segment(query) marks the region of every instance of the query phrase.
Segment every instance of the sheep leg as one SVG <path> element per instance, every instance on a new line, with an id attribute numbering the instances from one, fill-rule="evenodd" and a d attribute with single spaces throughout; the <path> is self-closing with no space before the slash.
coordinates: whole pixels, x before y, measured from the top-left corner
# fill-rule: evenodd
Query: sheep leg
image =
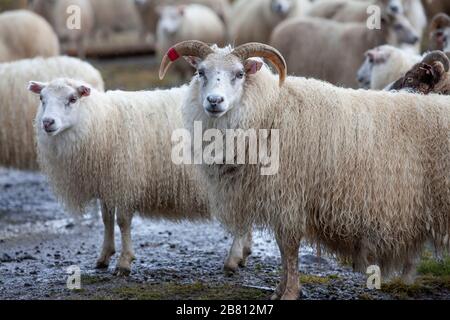
<path id="1" fill-rule="evenodd" d="M 281 275 L 281 280 L 274 293 L 271 297 L 270 299 L 273 300 L 280 300 L 284 293 L 286 289 L 287 278 L 287 274 L 286 272 L 287 268 L 286 261 L 284 254 L 284 248 L 280 239 L 277 235 L 276 239 L 280 252 L 281 260 L 282 264 Z"/>
<path id="2" fill-rule="evenodd" d="M 102 217 L 104 225 L 104 237 L 102 251 L 100 257 L 97 262 L 96 267 L 98 269 L 107 269 L 110 263 L 110 259 L 115 253 L 115 238 L 114 234 L 115 224 L 115 209 L 111 209 L 107 207 L 103 202 L 101 205 Z"/>
<path id="3" fill-rule="evenodd" d="M 413 259 L 409 259 L 405 264 L 403 268 L 401 277 L 404 283 L 408 285 L 414 284 L 416 277 L 416 263 Z"/>
<path id="4" fill-rule="evenodd" d="M 243 237 L 235 237 L 229 254 L 225 262 L 224 268 L 225 272 L 234 273 L 238 271 L 239 267 L 245 267 L 247 264 L 247 258 L 251 255 L 252 249 L 252 230 Z"/>
<path id="5" fill-rule="evenodd" d="M 120 257 L 118 264 L 116 268 L 116 275 L 121 276 L 128 276 L 131 272 L 131 262 L 136 259 L 133 251 L 131 235 L 131 226 L 132 222 L 133 214 L 128 212 L 122 212 L 118 211 L 117 218 L 118 223 L 121 233 L 122 245 L 122 249 Z"/>
<path id="6" fill-rule="evenodd" d="M 280 252 L 283 251 L 282 258 L 284 261 L 283 265 L 284 269 L 284 275 L 285 287 L 283 292 L 280 298 L 282 300 L 298 300 L 300 291 L 299 274 L 298 268 L 299 262 L 299 254 L 300 242 L 293 239 L 286 239 L 282 237 L 281 240 Z"/>

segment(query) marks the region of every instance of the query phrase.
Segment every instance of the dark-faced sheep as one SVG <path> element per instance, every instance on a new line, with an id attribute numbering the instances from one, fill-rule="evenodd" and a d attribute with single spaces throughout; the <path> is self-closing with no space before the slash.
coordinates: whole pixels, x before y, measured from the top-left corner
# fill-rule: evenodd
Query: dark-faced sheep
<path id="1" fill-rule="evenodd" d="M 390 90 L 404 90 L 418 93 L 426 95 L 432 93 L 447 95 L 450 95 L 450 80 L 449 73 L 450 62 L 446 54 L 440 51 L 436 51 L 427 55 L 423 60 L 423 61 L 415 65 L 401 78 L 390 87 Z"/>

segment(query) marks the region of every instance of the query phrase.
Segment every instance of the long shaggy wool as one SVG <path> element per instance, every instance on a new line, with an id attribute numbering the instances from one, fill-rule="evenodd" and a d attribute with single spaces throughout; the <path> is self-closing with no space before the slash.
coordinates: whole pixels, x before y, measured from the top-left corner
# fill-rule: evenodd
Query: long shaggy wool
<path id="1" fill-rule="evenodd" d="M 37 127 L 39 161 L 56 194 L 71 212 L 83 213 L 95 199 L 100 199 L 109 207 L 132 213 L 137 212 L 147 217 L 177 220 L 184 219 L 195 220 L 209 217 L 206 202 L 206 194 L 201 192 L 191 169 L 187 166 L 178 166 L 173 163 L 171 157 L 172 148 L 171 137 L 174 129 L 183 128 L 180 109 L 182 98 L 186 91 L 186 87 L 163 91 L 141 92 L 130 92 L 112 91 L 105 93 L 92 90 L 91 96 L 80 100 L 79 111 L 79 120 L 76 126 L 55 137 L 48 137 L 41 129 Z M 66 85 L 68 80 L 62 80 L 62 85 Z"/>
<path id="2" fill-rule="evenodd" d="M 26 90 L 28 82 L 34 80 L 45 82 L 60 77 L 70 77 L 85 81 L 100 90 L 104 89 L 103 81 L 99 72 L 89 64 L 78 59 L 66 57 L 55 57 L 46 59 L 40 58 L 0 64 L 0 114 L 0 166 L 13 167 L 18 169 L 33 170 L 38 169 L 35 144 L 35 136 L 33 126 L 33 121 L 36 115 L 39 98 Z"/>
<path id="3" fill-rule="evenodd" d="M 450 98 L 442 96 L 425 96 L 402 93 L 392 93 L 338 88 L 321 81 L 290 77 L 280 90 L 277 78 L 264 67 L 260 72 L 247 78 L 241 104 L 236 106 L 221 118 L 212 120 L 203 111 L 200 97 L 200 81 L 194 78 L 183 111 L 185 125 L 191 130 L 194 121 L 202 121 L 204 131 L 211 128 L 230 129 L 280 129 L 280 172 L 274 176 L 260 176 L 260 166 L 250 165 L 235 166 L 232 171 L 227 165 L 200 166 L 200 171 L 208 189 L 213 211 L 233 233 L 242 233 L 253 224 L 289 239 L 304 239 L 324 245 L 328 250 L 346 258 L 354 258 L 355 252 L 365 251 L 363 261 L 380 264 L 383 272 L 388 273 L 418 255 L 427 240 L 432 239 L 438 249 L 449 249 L 450 217 Z M 218 54 L 214 59 L 220 62 L 223 57 Z"/>
<path id="4" fill-rule="evenodd" d="M 30 58 L 34 58 L 39 56 L 44 57 L 50 57 L 59 55 L 60 50 L 59 46 L 59 42 L 55 32 L 47 21 L 35 13 L 25 10 L 18 10 L 14 11 L 10 11 L 0 14 L 0 62 L 6 62 Z"/>

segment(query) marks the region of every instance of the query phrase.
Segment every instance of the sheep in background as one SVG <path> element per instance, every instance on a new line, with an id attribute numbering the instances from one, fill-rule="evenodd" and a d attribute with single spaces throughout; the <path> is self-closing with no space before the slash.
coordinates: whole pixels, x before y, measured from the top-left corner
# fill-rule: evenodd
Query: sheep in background
<path id="1" fill-rule="evenodd" d="M 158 20 L 159 20 L 158 7 L 165 5 L 181 5 L 198 4 L 206 6 L 215 11 L 224 23 L 227 24 L 230 7 L 229 0 L 135 0 L 135 3 L 138 9 L 140 15 L 142 27 L 142 36 L 144 37 L 156 35 Z"/>
<path id="2" fill-rule="evenodd" d="M 35 122 L 39 162 L 57 196 L 72 213 L 83 213 L 96 198 L 102 200 L 105 231 L 103 250 L 96 267 L 107 268 L 114 251 L 114 225 L 115 207 L 122 238 L 122 251 L 117 266 L 117 275 L 129 275 L 134 257 L 131 238 L 131 222 L 135 211 L 144 217 L 178 221 L 186 219 L 192 221 L 210 219 L 205 192 L 197 182 L 191 166 L 175 165 L 172 160 L 172 134 L 175 129 L 182 127 L 181 112 L 181 102 L 188 87 L 146 92 L 133 92 L 111 91 L 103 94 L 83 82 L 69 79 L 58 79 L 49 83 L 31 82 L 28 89 L 41 96 L 42 101 Z M 235 269 L 245 261 L 251 250 L 251 232 L 244 237 L 236 239 L 226 264 L 226 269 Z"/>
<path id="3" fill-rule="evenodd" d="M 53 9 L 56 2 L 55 0 L 29 0 L 29 8 L 30 10 L 46 19 L 52 26 L 53 24 Z"/>
<path id="4" fill-rule="evenodd" d="M 90 36 L 92 35 L 95 21 L 94 20 L 94 12 L 90 0 L 58 0 L 55 4 L 53 10 L 53 20 L 56 32 L 61 42 L 77 48 L 78 52 L 78 57 L 83 58 L 86 56 L 86 48 Z M 80 29 L 68 29 L 67 23 L 69 16 L 74 13 L 67 10 L 72 6 L 76 6 L 81 10 L 80 23 L 81 21 Z"/>
<path id="5" fill-rule="evenodd" d="M 430 20 L 435 16 L 440 13 L 443 13 L 450 14 L 450 3 L 446 0 L 423 0 L 423 4 L 426 10 L 427 15 Z"/>
<path id="6" fill-rule="evenodd" d="M 90 0 L 95 14 L 95 29 L 98 35 L 105 38 L 110 37 L 112 33 L 130 30 L 140 30 L 140 19 L 133 0 Z"/>
<path id="7" fill-rule="evenodd" d="M 240 44 L 250 42 L 258 42 L 267 43 L 274 28 L 282 21 L 290 17 L 295 17 L 304 15 L 308 9 L 310 4 L 308 0 L 261 0 L 257 1 L 237 0 L 232 6 L 230 15 L 232 18 L 229 22 L 229 30 L 231 43 Z"/>
<path id="8" fill-rule="evenodd" d="M 422 36 L 427 26 L 427 18 L 425 14 L 425 10 L 422 5 L 421 0 L 336 0 L 322 0 L 314 3 L 308 13 L 309 16 L 314 17 L 326 18 L 341 22 L 356 22 L 367 23 L 369 16 L 374 12 L 368 13 L 369 6 L 378 6 L 381 10 L 381 15 L 399 15 L 403 21 L 402 24 L 409 24 L 408 28 L 412 26 L 421 40 Z M 412 50 L 419 52 L 420 40 L 416 45 Z M 405 44 L 397 43 L 398 46 L 405 46 Z M 406 46 L 408 49 L 412 46 Z"/>
<path id="9" fill-rule="evenodd" d="M 380 30 L 370 30 L 364 23 L 343 23 L 317 18 L 304 18 L 290 19 L 282 23 L 274 30 L 270 43 L 279 50 L 286 58 L 291 72 L 298 76 L 311 77 L 324 80 L 340 86 L 356 88 L 358 84 L 356 77 L 357 72 L 364 60 L 365 51 L 380 45 L 400 42 L 402 43 L 415 44 L 418 40 L 418 36 L 407 20 L 398 15 L 386 15 Z M 402 29 L 398 29 L 397 25 L 403 25 Z"/>
<path id="10" fill-rule="evenodd" d="M 359 70 L 357 74 L 358 83 L 361 88 L 376 90 L 382 90 L 387 86 L 395 81 L 405 74 L 408 70 L 422 59 L 421 56 L 402 49 L 397 48 L 389 45 L 383 45 L 370 50 L 366 52 L 366 58 Z"/>
<path id="11" fill-rule="evenodd" d="M 446 54 L 440 51 L 434 51 L 425 56 L 423 60 L 415 65 L 402 77 L 391 86 L 389 90 L 405 90 L 411 92 L 421 93 L 426 95 L 432 93 L 447 95 L 450 95 L 450 79 L 449 75 L 450 61 Z"/>
<path id="12" fill-rule="evenodd" d="M 402 268 L 408 273 L 412 270 L 410 263 L 419 256 L 425 243 L 431 239 L 438 251 L 450 250 L 450 98 L 443 96 L 425 96 L 379 91 L 343 89 L 318 80 L 290 77 L 286 78 L 286 62 L 277 50 L 262 44 L 253 43 L 236 48 L 214 49 L 205 44 L 191 41 L 175 45 L 161 64 L 160 74 L 162 78 L 174 60 L 174 53 L 187 57 L 197 67 L 198 73 L 191 82 L 183 107 L 184 126 L 192 132 L 195 123 L 201 122 L 203 133 L 210 129 L 230 130 L 261 129 L 279 129 L 279 173 L 272 176 L 261 175 L 262 162 L 258 165 L 199 165 L 198 169 L 206 185 L 212 206 L 218 217 L 234 234 L 240 234 L 252 225 L 273 231 L 279 245 L 283 264 L 282 280 L 272 298 L 297 299 L 299 292 L 298 255 L 301 240 L 305 239 L 322 245 L 339 256 L 352 259 L 357 251 L 361 256 L 360 262 L 379 265 L 384 275 Z M 273 63 L 279 73 L 278 78 L 261 62 L 251 57 L 264 57 Z M 207 81 L 216 76 L 220 81 Z"/>
<path id="13" fill-rule="evenodd" d="M 10 11 L 0 14 L 0 62 L 6 62 L 23 59 L 38 57 L 50 57 L 59 55 L 59 41 L 52 27 L 41 17 L 27 10 L 18 10 L 16 11 Z"/>
<path id="14" fill-rule="evenodd" d="M 42 81 L 49 81 L 54 78 L 63 77 L 70 77 L 86 81 L 99 90 L 104 90 L 103 79 L 98 71 L 89 64 L 74 58 L 64 57 L 56 57 L 47 59 L 39 58 L 0 64 L 0 89 L 8 94 L 0 94 L 0 166 L 26 170 L 38 170 L 33 125 L 33 121 L 37 111 L 36 107 L 39 101 L 36 97 L 29 94 L 23 84 L 35 79 Z"/>
<path id="15" fill-rule="evenodd" d="M 226 40 L 226 27 L 214 11 L 207 7 L 201 5 L 193 4 L 185 6 L 165 6 L 160 8 L 160 13 L 161 17 L 158 23 L 157 36 L 157 49 L 160 56 L 162 57 L 172 45 L 185 40 L 189 40 L 193 39 L 200 40 L 207 43 L 215 43 L 224 44 Z M 183 65 L 176 69 L 183 79 L 191 78 L 194 69 L 187 65 Z"/>
<path id="16" fill-rule="evenodd" d="M 442 50 L 440 51 L 450 52 L 450 18 L 446 13 L 442 13 L 435 16 L 430 24 L 429 35 L 429 46 L 431 50 Z"/>

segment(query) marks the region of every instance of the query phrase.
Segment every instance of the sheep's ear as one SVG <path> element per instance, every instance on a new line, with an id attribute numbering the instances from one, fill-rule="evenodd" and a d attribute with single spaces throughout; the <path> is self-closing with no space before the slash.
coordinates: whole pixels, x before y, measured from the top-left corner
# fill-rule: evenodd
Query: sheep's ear
<path id="1" fill-rule="evenodd" d="M 263 62 L 258 60 L 250 59 L 249 59 L 245 61 L 244 66 L 246 73 L 250 75 L 253 74 L 255 74 L 260 71 L 263 65 Z"/>
<path id="2" fill-rule="evenodd" d="M 203 61 L 200 58 L 191 56 L 185 56 L 184 58 L 193 68 L 198 69 L 199 64 Z"/>
<path id="3" fill-rule="evenodd" d="M 377 64 L 386 62 L 387 58 L 388 60 L 389 54 L 386 52 L 385 52 L 378 50 L 369 50 L 366 55 L 369 57 L 370 61 Z"/>
<path id="4" fill-rule="evenodd" d="M 81 86 L 77 88 L 77 92 L 79 93 L 80 97 L 87 97 L 91 95 L 91 88 L 81 85 L 83 86 Z"/>
<path id="5" fill-rule="evenodd" d="M 34 81 L 30 81 L 28 86 L 28 90 L 36 94 L 40 95 L 42 91 L 47 85 L 46 83 L 38 82 Z"/>

